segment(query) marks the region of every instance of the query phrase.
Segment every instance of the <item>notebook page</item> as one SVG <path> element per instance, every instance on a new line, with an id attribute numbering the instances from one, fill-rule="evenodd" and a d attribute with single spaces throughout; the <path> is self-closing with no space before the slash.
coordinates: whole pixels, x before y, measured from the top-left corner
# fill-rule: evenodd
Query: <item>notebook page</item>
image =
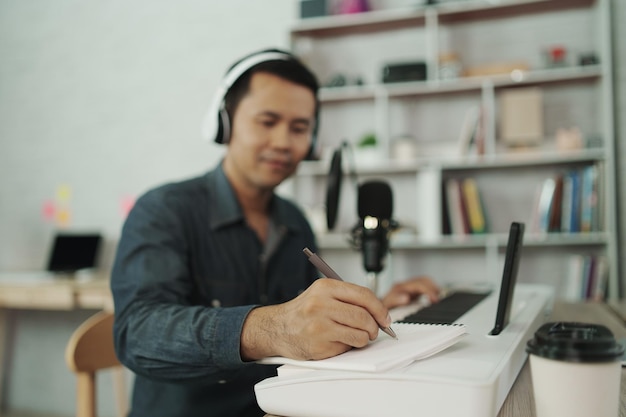
<path id="1" fill-rule="evenodd" d="M 400 323 L 393 323 L 392 326 L 399 339 L 393 339 L 380 330 L 378 338 L 362 348 L 356 348 L 334 357 L 320 360 L 301 361 L 282 357 L 272 357 L 263 359 L 257 362 L 264 364 L 289 364 L 307 368 L 367 372 L 382 372 L 403 367 L 414 361 L 433 355 L 454 344 L 467 333 L 465 326 L 460 324 L 445 325 Z"/>

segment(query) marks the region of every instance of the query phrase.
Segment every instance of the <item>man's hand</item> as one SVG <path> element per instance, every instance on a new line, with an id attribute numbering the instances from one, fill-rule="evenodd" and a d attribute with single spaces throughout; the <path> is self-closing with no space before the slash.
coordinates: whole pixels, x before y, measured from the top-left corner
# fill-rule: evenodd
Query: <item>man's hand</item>
<path id="1" fill-rule="evenodd" d="M 255 360 L 271 356 L 282 356 L 300 360 L 321 359 L 337 355 L 355 347 L 362 347 L 378 336 L 379 326 L 389 326 L 391 322 L 388 310 L 372 291 L 362 286 L 331 279 L 319 279 L 295 299 L 279 305 L 260 307 L 252 310 L 244 322 L 241 338 L 241 355 L 243 360 Z"/>
<path id="2" fill-rule="evenodd" d="M 439 298 L 440 288 L 428 277 L 421 276 L 413 278 L 406 281 L 394 284 L 394 285 L 389 292 L 382 300 L 383 304 L 389 309 L 408 304 L 421 295 L 425 295 L 429 298 L 431 302 L 436 302 Z"/>

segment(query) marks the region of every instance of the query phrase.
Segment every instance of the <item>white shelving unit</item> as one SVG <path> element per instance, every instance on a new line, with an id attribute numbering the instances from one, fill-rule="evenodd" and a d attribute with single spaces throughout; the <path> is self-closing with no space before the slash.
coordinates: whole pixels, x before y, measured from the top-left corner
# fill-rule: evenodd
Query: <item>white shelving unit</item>
<path id="1" fill-rule="evenodd" d="M 292 48 L 314 70 L 323 84 L 339 73 L 349 81 L 347 86 L 323 88 L 319 95 L 322 103 L 320 139 L 327 152 L 345 140 L 354 143 L 363 135 L 373 131 L 379 140 L 379 160 L 365 164 L 356 159 L 358 181 L 383 177 L 391 183 L 394 193 L 394 217 L 405 227 L 391 238 L 392 256 L 389 263 L 391 279 L 402 279 L 423 272 L 442 282 L 458 280 L 499 282 L 509 222 L 522 221 L 527 224 L 523 262 L 520 267 L 520 280 L 552 283 L 559 291 L 568 285 L 568 260 L 575 254 L 605 255 L 609 265 L 608 298 L 615 299 L 619 296 L 614 161 L 614 121 L 610 27 L 611 0 L 461 0 L 430 6 L 375 11 L 359 14 L 304 19 L 291 29 Z M 597 164 L 603 182 L 601 228 L 586 233 L 536 233 L 529 227 L 537 188 L 546 178 L 569 169 L 578 169 Z M 508 148 L 499 137 L 498 113 L 502 91 L 523 87 L 538 87 L 543 95 L 544 137 L 539 146 L 521 151 Z M 489 225 L 488 233 L 458 237 L 444 233 L 442 186 L 447 179 L 473 177 L 479 186 Z M 357 275 L 361 272 L 354 265 L 358 255 L 346 256 L 350 248 L 346 236 L 356 221 L 356 192 L 347 174 L 342 189 L 338 224 L 334 232 L 317 234 L 321 249 L 337 263 L 344 259 L 346 269 Z M 324 198 L 328 160 L 303 163 L 289 190 L 305 209 L 319 214 Z M 523 69 L 496 74 L 448 79 L 439 79 L 438 55 L 448 52 L 456 53 L 465 68 L 500 62 L 524 62 Z M 456 153 L 464 115 L 472 105 L 483 108 L 484 154 L 470 157 Z M 381 82 L 381 70 L 386 63 L 421 60 L 427 64 L 426 80 L 385 84 Z M 558 128 L 579 127 L 589 144 L 586 148 L 567 152 L 557 150 L 554 137 Z M 415 139 L 418 155 L 413 160 L 392 160 L 394 138 L 409 135 Z M 567 65 L 548 68 L 543 60 L 546 47 L 564 45 L 569 53 Z M 579 66 L 578 55 L 592 53 L 598 62 Z M 355 78 L 362 79 L 362 85 L 350 85 Z M 343 164 L 350 168 L 349 157 Z"/>

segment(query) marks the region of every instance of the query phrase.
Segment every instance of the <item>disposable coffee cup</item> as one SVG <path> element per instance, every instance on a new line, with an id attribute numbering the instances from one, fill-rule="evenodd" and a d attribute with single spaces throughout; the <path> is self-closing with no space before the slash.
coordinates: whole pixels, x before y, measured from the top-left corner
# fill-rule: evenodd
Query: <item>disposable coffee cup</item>
<path id="1" fill-rule="evenodd" d="M 603 325 L 572 322 L 554 322 L 545 324 L 536 331 L 533 338 L 527 342 L 526 350 L 529 354 L 537 417 L 553 417 L 557 416 L 578 417 L 618 417 L 621 373 L 621 357 L 624 351 L 624 346 L 618 344 L 610 330 Z"/>

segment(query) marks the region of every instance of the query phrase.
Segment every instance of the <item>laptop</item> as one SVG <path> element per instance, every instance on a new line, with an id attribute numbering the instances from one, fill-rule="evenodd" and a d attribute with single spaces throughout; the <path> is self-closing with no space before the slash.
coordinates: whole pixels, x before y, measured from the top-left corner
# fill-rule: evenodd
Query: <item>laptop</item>
<path id="1" fill-rule="evenodd" d="M 54 273 L 73 273 L 83 269 L 94 268 L 96 265 L 97 257 L 102 239 L 101 234 L 78 234 L 60 233 L 55 236 L 47 265 L 47 271 Z"/>
<path id="2" fill-rule="evenodd" d="M 265 379 L 254 386 L 258 404 L 266 413 L 292 417 L 320 416 L 349 417 L 377 417 L 387 415 L 406 417 L 418 415 L 422 417 L 449 416 L 487 417 L 497 415 L 527 358 L 525 343 L 545 320 L 551 307 L 553 290 L 551 286 L 536 284 L 516 284 L 517 268 L 519 263 L 524 229 L 523 223 L 511 223 L 500 291 L 481 292 L 465 290 L 451 295 L 438 303 L 396 320 L 439 325 L 464 324 L 468 334 L 454 345 L 427 359 L 414 362 L 403 368 L 376 373 L 318 370 L 284 365 L 278 368 L 277 376 Z"/>
<path id="3" fill-rule="evenodd" d="M 78 271 L 96 268 L 102 237 L 99 233 L 72 233 L 62 232 L 55 234 L 44 270 L 38 270 L 5 271 L 0 274 L 0 281 L 6 282 L 10 281 L 19 283 L 38 282 L 52 280 L 64 276 L 70 276 L 74 274 Z"/>

